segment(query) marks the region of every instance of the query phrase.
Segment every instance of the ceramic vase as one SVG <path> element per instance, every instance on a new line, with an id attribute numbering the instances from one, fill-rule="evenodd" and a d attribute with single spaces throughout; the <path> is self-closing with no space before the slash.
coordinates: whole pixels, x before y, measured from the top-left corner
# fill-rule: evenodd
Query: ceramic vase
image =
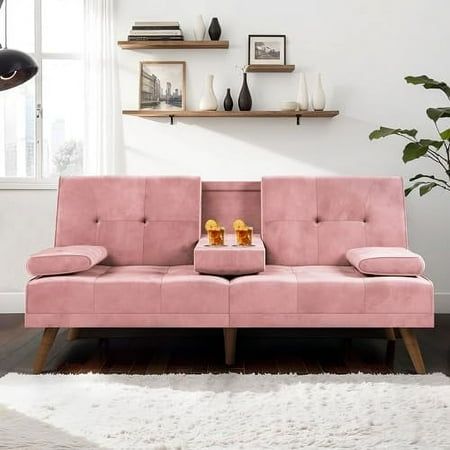
<path id="1" fill-rule="evenodd" d="M 221 28 L 218 19 L 214 17 L 211 22 L 208 32 L 211 40 L 214 41 L 218 41 L 220 38 L 221 32 Z"/>
<path id="2" fill-rule="evenodd" d="M 201 111 L 213 111 L 217 110 L 218 106 L 217 99 L 214 92 L 213 86 L 214 76 L 209 74 L 206 79 L 205 85 L 204 89 L 203 94 L 200 100 L 199 109 Z"/>
<path id="3" fill-rule="evenodd" d="M 233 109 L 233 100 L 231 96 L 230 88 L 227 88 L 227 92 L 225 97 L 224 100 L 223 106 L 225 111 L 232 111 Z"/>
<path id="4" fill-rule="evenodd" d="M 238 102 L 239 108 L 242 111 L 250 111 L 252 106 L 252 100 L 250 92 L 248 87 L 247 80 L 247 73 L 243 73 L 243 82 L 239 96 Z"/>
<path id="5" fill-rule="evenodd" d="M 196 18 L 194 26 L 194 34 L 195 40 L 200 41 L 204 40 L 205 32 L 206 32 L 206 28 L 202 15 L 198 15 Z"/>
<path id="6" fill-rule="evenodd" d="M 312 101 L 313 105 L 313 109 L 317 111 L 322 111 L 325 109 L 326 101 L 325 94 L 322 83 L 322 78 L 321 74 L 318 74 L 315 88 L 313 92 Z"/>
<path id="7" fill-rule="evenodd" d="M 299 78 L 297 97 L 297 110 L 304 111 L 308 110 L 309 106 L 308 94 L 307 87 L 306 78 L 304 73 L 300 73 Z"/>

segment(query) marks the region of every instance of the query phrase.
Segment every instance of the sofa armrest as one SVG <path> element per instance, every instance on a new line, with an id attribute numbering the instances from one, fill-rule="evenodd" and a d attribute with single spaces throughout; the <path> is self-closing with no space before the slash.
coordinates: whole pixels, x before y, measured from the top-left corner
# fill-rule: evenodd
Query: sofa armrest
<path id="1" fill-rule="evenodd" d="M 346 254 L 347 259 L 351 265 L 355 267 L 359 272 L 369 275 L 394 276 L 418 276 L 424 273 L 425 265 L 423 258 L 419 255 L 405 248 L 399 247 L 363 247 L 348 250 Z"/>
<path id="2" fill-rule="evenodd" d="M 75 273 L 87 270 L 104 260 L 107 256 L 107 252 L 106 247 L 89 245 L 76 245 L 72 246 L 68 246 L 51 248 L 44 250 L 32 255 L 27 262 L 27 271 L 33 276 L 48 276 Z"/>

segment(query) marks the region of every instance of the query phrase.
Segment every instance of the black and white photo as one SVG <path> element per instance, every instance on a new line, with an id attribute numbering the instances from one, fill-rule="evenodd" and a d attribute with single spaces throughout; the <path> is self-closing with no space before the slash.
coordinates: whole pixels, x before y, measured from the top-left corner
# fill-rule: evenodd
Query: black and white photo
<path id="1" fill-rule="evenodd" d="M 274 64 L 272 65 L 286 64 L 286 35 L 249 35 L 248 47 L 248 64 Z"/>
<path id="2" fill-rule="evenodd" d="M 148 61 L 141 62 L 140 79 L 139 109 L 151 109 L 165 111 L 176 111 L 185 110 L 186 87 L 185 78 L 185 61 Z"/>

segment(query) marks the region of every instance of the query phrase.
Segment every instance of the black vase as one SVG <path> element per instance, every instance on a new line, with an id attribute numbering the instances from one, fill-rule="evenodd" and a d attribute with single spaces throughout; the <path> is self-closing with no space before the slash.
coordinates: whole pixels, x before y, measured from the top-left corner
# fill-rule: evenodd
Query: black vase
<path id="1" fill-rule="evenodd" d="M 227 88 L 227 92 L 225 97 L 224 100 L 223 106 L 225 111 L 232 111 L 233 109 L 233 100 L 231 96 L 230 89 L 231 88 Z"/>
<path id="2" fill-rule="evenodd" d="M 222 31 L 218 20 L 216 17 L 213 17 L 208 32 L 211 40 L 214 41 L 218 41 L 220 37 Z"/>
<path id="3" fill-rule="evenodd" d="M 250 92 L 248 87 L 247 80 L 247 73 L 243 73 L 243 82 L 238 101 L 239 109 L 242 111 L 250 111 L 252 106 L 252 100 Z"/>

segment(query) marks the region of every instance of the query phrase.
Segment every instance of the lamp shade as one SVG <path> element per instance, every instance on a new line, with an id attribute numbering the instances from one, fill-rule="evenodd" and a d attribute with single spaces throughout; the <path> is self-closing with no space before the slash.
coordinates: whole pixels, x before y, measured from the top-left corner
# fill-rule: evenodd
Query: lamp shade
<path id="1" fill-rule="evenodd" d="M 38 70 L 38 65 L 32 57 L 23 52 L 11 49 L 2 49 L 0 52 L 0 91 L 6 90 L 21 85 L 37 74 Z"/>

